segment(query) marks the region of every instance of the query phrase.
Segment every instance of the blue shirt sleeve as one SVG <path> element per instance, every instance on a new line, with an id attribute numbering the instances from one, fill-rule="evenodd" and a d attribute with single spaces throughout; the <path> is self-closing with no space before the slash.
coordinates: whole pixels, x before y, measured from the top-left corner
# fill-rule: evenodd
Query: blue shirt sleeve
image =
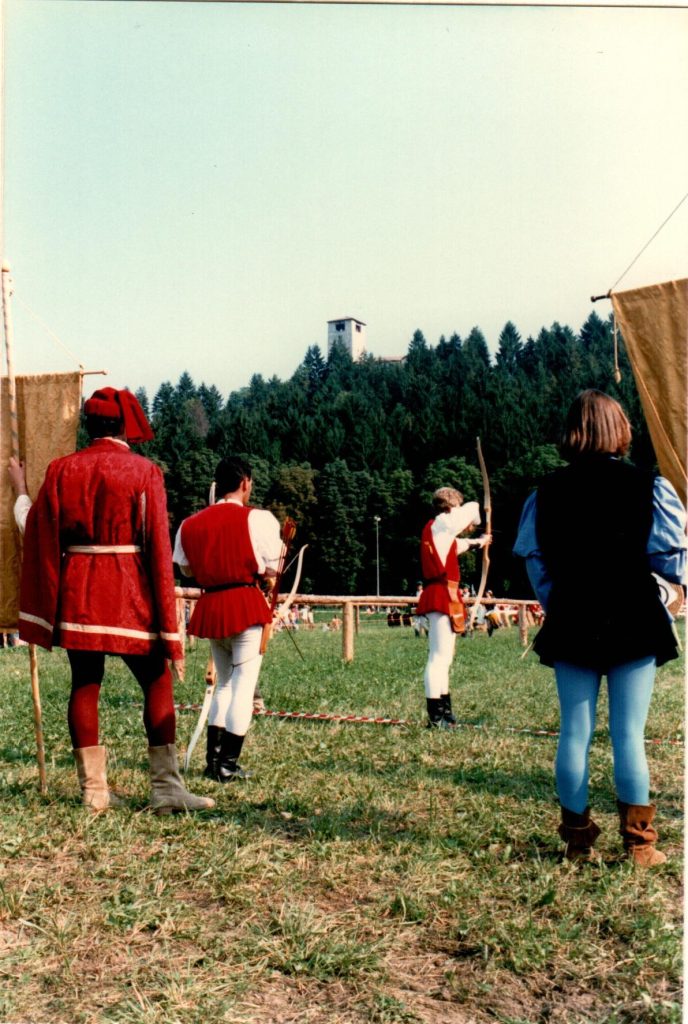
<path id="1" fill-rule="evenodd" d="M 686 512 L 673 486 L 664 478 L 660 476 L 655 479 L 653 495 L 653 520 L 647 548 L 651 569 L 669 581 L 686 584 Z"/>
<path id="2" fill-rule="evenodd" d="M 546 568 L 538 545 L 536 529 L 536 492 L 533 492 L 525 502 L 521 516 L 517 538 L 513 550 L 514 554 L 526 559 L 526 569 L 532 586 L 538 600 L 546 612 L 551 589 L 551 580 Z"/>

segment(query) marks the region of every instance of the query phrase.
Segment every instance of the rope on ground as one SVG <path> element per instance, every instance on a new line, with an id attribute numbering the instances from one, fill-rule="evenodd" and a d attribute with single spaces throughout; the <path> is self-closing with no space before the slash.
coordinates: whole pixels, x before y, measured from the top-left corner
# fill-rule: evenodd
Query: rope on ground
<path id="1" fill-rule="evenodd" d="M 343 722 L 355 724 L 364 723 L 386 725 L 405 726 L 413 724 L 406 720 L 394 718 L 368 716 L 348 714 L 284 711 L 278 711 L 263 709 L 253 711 L 254 717 L 271 717 L 283 719 L 294 719 Z M 178 711 L 200 711 L 202 704 L 177 704 L 174 708 Z"/>
<path id="2" fill-rule="evenodd" d="M 340 722 L 353 724 L 357 723 L 402 726 L 409 726 L 416 724 L 408 720 L 394 718 L 320 712 L 277 711 L 265 709 L 253 711 L 254 717 L 261 717 L 302 720 Z M 493 727 L 478 723 L 457 721 L 456 725 L 448 726 L 445 731 L 460 729 L 480 730 L 497 733 L 504 732 L 520 735 L 551 738 L 559 738 L 559 732 L 555 730 L 537 729 L 527 727 L 521 728 L 509 726 L 501 727 Z M 646 745 L 659 745 L 666 744 L 683 746 L 684 740 L 679 737 L 645 738 Z M 200 703 L 175 704 L 175 711 L 200 711 L 202 706 Z"/>

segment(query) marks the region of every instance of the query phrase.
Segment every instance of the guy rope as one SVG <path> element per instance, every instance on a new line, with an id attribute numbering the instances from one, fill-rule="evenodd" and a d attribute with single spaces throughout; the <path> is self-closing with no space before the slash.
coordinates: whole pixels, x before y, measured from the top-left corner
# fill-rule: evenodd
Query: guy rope
<path id="1" fill-rule="evenodd" d="M 16 388 L 13 360 L 13 328 L 10 303 L 11 290 L 10 269 L 9 265 L 3 262 L 1 274 L 2 278 L 2 293 L 5 351 L 7 370 L 10 422 L 11 444 L 13 458 L 20 462 Z M 31 683 L 35 733 L 39 773 L 40 793 L 47 794 L 47 781 L 41 704 L 36 646 L 30 643 L 29 650 Z"/>

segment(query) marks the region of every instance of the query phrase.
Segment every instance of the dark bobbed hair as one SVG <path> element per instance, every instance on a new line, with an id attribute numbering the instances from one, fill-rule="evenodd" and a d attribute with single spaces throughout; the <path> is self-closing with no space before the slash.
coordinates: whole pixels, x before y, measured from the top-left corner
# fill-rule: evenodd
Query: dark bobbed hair
<path id="1" fill-rule="evenodd" d="M 584 455 L 605 454 L 621 457 L 626 455 L 630 446 L 632 435 L 629 421 L 620 404 L 612 397 L 596 389 L 588 389 L 579 394 L 568 411 L 561 448 L 562 456 L 570 462 Z"/>
<path id="2" fill-rule="evenodd" d="M 216 494 L 220 497 L 238 490 L 243 479 L 252 479 L 252 470 L 249 464 L 241 458 L 232 456 L 221 459 L 216 468 L 215 474 Z"/>
<path id="3" fill-rule="evenodd" d="M 85 415 L 85 427 L 90 439 L 95 439 L 105 437 L 116 437 L 122 435 L 124 430 L 123 422 L 122 418 L 113 418 L 94 415 Z"/>

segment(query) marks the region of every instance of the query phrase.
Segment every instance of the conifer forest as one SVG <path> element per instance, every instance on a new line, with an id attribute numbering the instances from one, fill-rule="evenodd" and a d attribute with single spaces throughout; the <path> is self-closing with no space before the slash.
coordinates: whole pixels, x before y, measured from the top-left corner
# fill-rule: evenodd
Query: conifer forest
<path id="1" fill-rule="evenodd" d="M 613 324 L 593 312 L 578 333 L 557 323 L 524 341 L 511 321 L 503 327 L 494 359 L 481 331 L 476 327 L 463 339 L 455 333 L 432 344 L 417 329 L 407 346 L 404 360 L 385 361 L 368 354 L 354 363 L 343 348 L 335 346 L 327 359 L 317 345 L 310 347 L 290 380 L 252 376 L 249 385 L 224 397 L 212 382 L 197 383 L 185 372 L 176 385 L 165 381 L 152 398 L 140 389 L 136 392 L 152 422 L 156 438 L 139 449 L 164 469 L 172 532 L 184 517 L 205 506 L 216 463 L 224 455 L 241 455 L 253 466 L 253 503 L 270 509 L 281 519 L 290 514 L 298 524 L 297 545 L 309 544 L 300 591 L 317 594 L 376 594 L 377 549 L 379 544 L 380 594 L 414 594 L 419 577 L 418 534 L 431 514 L 429 499 L 435 488 L 446 485 L 460 488 L 466 500 L 482 500 L 482 483 L 476 455 L 476 437 L 480 438 L 490 478 L 493 509 L 493 539 L 489 585 L 498 596 L 527 597 L 532 593 L 520 561 L 511 555 L 523 501 L 543 475 L 561 463 L 558 448 L 567 407 L 580 390 L 593 386 L 618 398 L 632 421 L 634 439 L 630 458 L 638 465 L 653 468 L 654 458 L 631 371 L 621 339 L 619 345 L 620 383 L 614 381 Z M 462 560 L 463 581 L 477 582 L 480 556 L 470 551 Z"/>

